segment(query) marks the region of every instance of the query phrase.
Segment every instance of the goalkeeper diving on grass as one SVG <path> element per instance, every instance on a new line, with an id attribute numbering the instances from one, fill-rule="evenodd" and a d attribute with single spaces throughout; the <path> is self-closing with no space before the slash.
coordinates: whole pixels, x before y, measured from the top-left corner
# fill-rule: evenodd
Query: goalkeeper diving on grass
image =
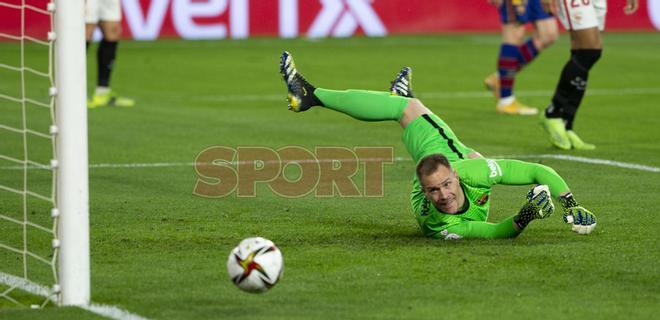
<path id="1" fill-rule="evenodd" d="M 544 165 L 508 159 L 488 159 L 459 141 L 449 126 L 413 96 L 411 80 L 412 70 L 407 67 L 402 69 L 391 84 L 390 92 L 380 92 L 360 90 L 332 90 L 314 87 L 299 72 L 290 53 L 284 52 L 281 57 L 280 70 L 288 90 L 289 110 L 302 113 L 312 107 L 321 107 L 341 112 L 361 121 L 397 121 L 403 127 L 403 141 L 417 167 L 410 199 L 415 217 L 424 235 L 433 238 L 451 239 L 470 238 L 512 238 L 518 236 L 532 220 L 548 218 L 554 211 L 553 197 L 558 200 L 563 210 L 564 221 L 572 225 L 572 230 L 580 234 L 589 234 L 596 226 L 596 217 L 576 201 L 564 180 L 552 169 Z M 517 213 L 497 223 L 487 222 L 492 188 L 496 184 L 511 185 L 535 185 L 527 194 L 522 206 Z"/>

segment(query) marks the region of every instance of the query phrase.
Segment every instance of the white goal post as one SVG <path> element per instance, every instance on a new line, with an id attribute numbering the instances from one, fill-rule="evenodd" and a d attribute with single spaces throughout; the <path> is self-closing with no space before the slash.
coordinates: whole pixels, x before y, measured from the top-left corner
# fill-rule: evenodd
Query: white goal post
<path id="1" fill-rule="evenodd" d="M 90 305 L 90 271 L 88 158 L 86 88 L 85 0 L 58 0 L 40 1 L 18 0 L 0 0 L 0 12 L 9 27 L 0 30 L 3 51 L 0 57 L 0 78 L 6 80 L 0 90 L 0 165 L 0 298 L 21 306 L 42 307 L 49 303 L 85 306 Z M 42 303 L 13 293 L 16 289 L 45 298 Z"/>
<path id="2" fill-rule="evenodd" d="M 86 52 L 85 43 L 84 0 L 55 0 L 55 52 L 56 118 L 57 134 L 56 144 L 57 166 L 57 185 L 56 200 L 59 217 L 57 232 L 59 247 L 58 271 L 60 283 L 60 305 L 88 305 L 90 301 L 90 269 L 89 222 L 88 157 L 86 91 Z"/>

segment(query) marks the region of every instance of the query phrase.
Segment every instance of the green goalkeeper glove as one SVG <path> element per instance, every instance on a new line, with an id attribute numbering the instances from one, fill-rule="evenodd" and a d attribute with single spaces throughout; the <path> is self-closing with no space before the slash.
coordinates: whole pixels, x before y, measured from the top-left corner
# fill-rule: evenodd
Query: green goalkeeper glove
<path id="1" fill-rule="evenodd" d="M 522 231 L 533 219 L 543 219 L 550 216 L 554 211 L 554 206 L 549 189 L 547 185 L 537 185 L 529 191 L 526 196 L 526 201 L 517 215 L 513 217 L 513 220 Z"/>
<path id="2" fill-rule="evenodd" d="M 579 205 L 570 192 L 564 196 L 560 196 L 559 200 L 564 212 L 563 217 L 565 222 L 572 224 L 572 231 L 573 231 L 579 234 L 589 234 L 596 228 L 596 219 L 595 215 L 585 208 Z"/>

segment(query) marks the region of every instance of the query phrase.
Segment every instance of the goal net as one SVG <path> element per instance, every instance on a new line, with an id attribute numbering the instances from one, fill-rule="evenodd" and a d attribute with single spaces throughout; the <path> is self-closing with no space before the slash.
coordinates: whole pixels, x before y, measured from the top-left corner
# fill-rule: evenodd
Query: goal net
<path id="1" fill-rule="evenodd" d="M 0 0 L 0 98 L 0 304 L 41 307 L 51 302 L 58 304 L 89 304 L 89 257 L 87 167 L 87 146 L 84 24 L 83 18 L 84 0 Z"/>

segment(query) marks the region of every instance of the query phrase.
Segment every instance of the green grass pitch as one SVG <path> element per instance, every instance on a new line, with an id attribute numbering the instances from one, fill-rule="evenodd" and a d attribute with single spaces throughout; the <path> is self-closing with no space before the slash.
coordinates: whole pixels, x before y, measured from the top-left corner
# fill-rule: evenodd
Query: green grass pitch
<path id="1" fill-rule="evenodd" d="M 328 110 L 314 110 L 298 115 L 286 110 L 285 87 L 278 73 L 279 54 L 284 50 L 292 51 L 299 69 L 314 85 L 334 89 L 354 88 L 384 91 L 401 66 L 413 66 L 415 93 L 451 126 L 462 141 L 487 156 L 533 155 L 526 160 L 544 163 L 556 169 L 567 181 L 579 201 L 599 217 L 597 229 L 589 236 L 577 236 L 562 221 L 560 212 L 546 220 L 535 221 L 517 239 L 449 242 L 423 238 L 409 209 L 408 200 L 414 166 L 409 160 L 385 166 L 385 197 L 373 198 L 281 198 L 261 188 L 256 198 L 201 198 L 192 194 L 197 175 L 191 165 L 142 167 L 91 167 L 90 172 L 92 299 L 95 303 L 114 305 L 148 318 L 161 319 L 620 319 L 651 319 L 660 312 L 658 211 L 660 173 L 532 156 L 544 154 L 564 154 L 660 167 L 660 37 L 656 34 L 606 34 L 604 54 L 590 75 L 589 89 L 576 120 L 576 131 L 599 147 L 593 152 L 561 152 L 550 147 L 535 117 L 517 117 L 495 114 L 495 101 L 483 88 L 482 79 L 495 69 L 499 38 L 495 35 L 395 37 L 377 39 L 196 41 L 121 42 L 113 80 L 113 89 L 138 101 L 135 109 L 89 109 L 89 164 L 190 163 L 207 146 L 346 146 L 392 146 L 396 157 L 407 157 L 398 123 L 365 123 Z M 225 264 L 229 251 L 243 238 L 257 235 L 271 239 L 284 251 L 285 273 L 279 284 L 265 295 L 241 293 L 228 279 Z M 516 89 L 521 102 L 545 108 L 570 50 L 566 33 L 517 77 Z M 0 301 L 0 319 L 95 319 L 99 316 L 76 308 L 23 309 Z M 528 187 L 495 187 L 489 221 L 507 217 L 518 209 Z M 17 44 L 0 44 L 0 62 L 14 64 L 19 53 Z M 17 83 L 8 71 L 1 71 L 0 91 L 14 93 Z M 20 124 L 20 117 L 4 102 L 0 122 Z M 0 253 L 0 271 L 9 272 L 18 265 L 7 253 Z M 5 223 L 0 226 L 0 237 L 15 240 L 21 235 Z M 40 67 L 45 52 L 29 49 L 25 58 Z M 95 84 L 95 54 L 89 53 L 89 91 Z M 3 184 L 21 184 L 8 170 L 0 170 Z M 0 148 L 16 151 L 10 135 L 0 138 Z M 45 85 L 36 80 L 27 86 L 36 96 Z M 16 210 L 15 202 L 2 201 L 0 211 Z M 47 176 L 33 187 L 48 189 Z"/>

